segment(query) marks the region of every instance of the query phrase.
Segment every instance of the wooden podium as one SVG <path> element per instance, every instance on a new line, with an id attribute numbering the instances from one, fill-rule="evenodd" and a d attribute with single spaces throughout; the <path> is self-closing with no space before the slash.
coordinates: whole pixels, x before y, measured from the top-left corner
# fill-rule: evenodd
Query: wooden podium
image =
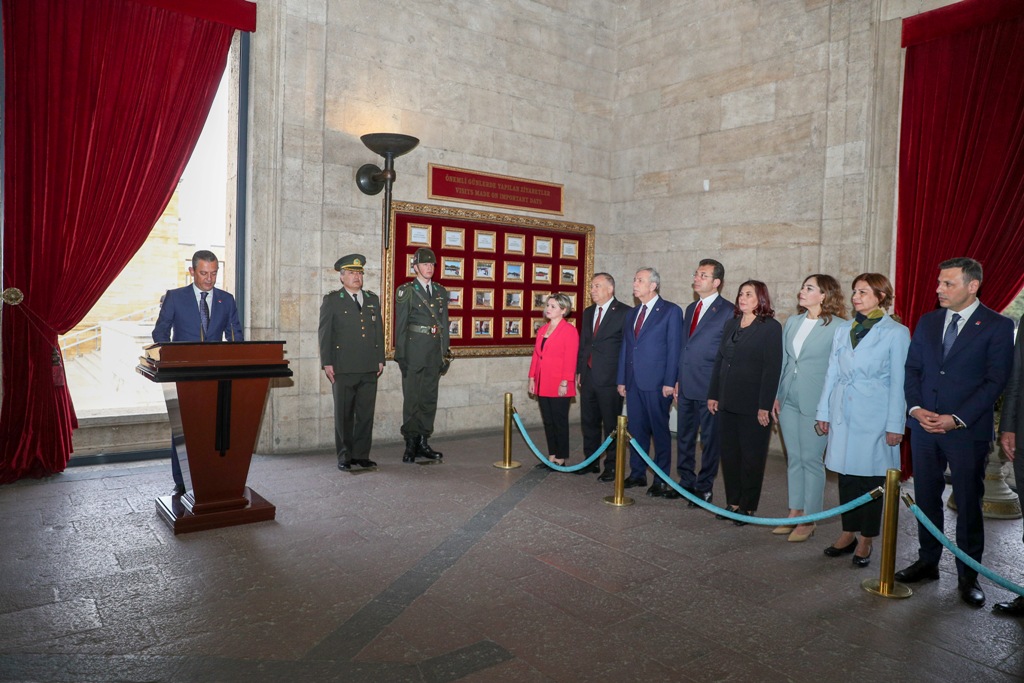
<path id="1" fill-rule="evenodd" d="M 276 508 L 245 485 L 271 378 L 290 377 L 292 373 L 284 356 L 284 341 L 265 342 L 166 342 L 149 346 L 136 369 L 140 374 L 163 385 L 172 434 L 172 447 L 177 453 L 187 491 L 184 495 L 162 496 L 156 500 L 156 510 L 176 534 L 275 519 Z"/>

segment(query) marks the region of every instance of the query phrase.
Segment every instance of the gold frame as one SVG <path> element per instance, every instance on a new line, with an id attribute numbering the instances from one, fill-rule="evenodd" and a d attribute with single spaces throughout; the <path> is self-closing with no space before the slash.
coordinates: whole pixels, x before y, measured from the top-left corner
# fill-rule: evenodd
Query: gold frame
<path id="1" fill-rule="evenodd" d="M 502 329 L 501 334 L 502 338 L 523 338 L 523 317 L 502 317 Z M 508 334 L 508 325 L 512 322 L 518 323 L 518 334 Z"/>
<path id="2" fill-rule="evenodd" d="M 571 240 L 563 238 L 560 241 L 560 258 L 579 259 L 579 251 L 578 240 Z M 570 255 L 566 253 L 566 245 L 572 243 L 574 254 Z"/>
<path id="3" fill-rule="evenodd" d="M 463 339 L 462 330 L 462 316 L 457 316 L 453 317 L 449 316 L 449 337 L 453 339 Z M 456 332 L 452 331 L 453 324 L 456 328 Z"/>
<path id="4" fill-rule="evenodd" d="M 494 282 L 497 281 L 495 272 L 496 266 L 496 260 L 492 258 L 480 259 L 474 258 L 473 263 L 473 276 L 470 280 Z M 480 275 L 478 271 L 481 266 L 485 266 L 489 263 L 489 275 L 484 276 Z"/>
<path id="5" fill-rule="evenodd" d="M 474 251 L 482 252 L 497 253 L 497 231 L 481 230 L 476 230 L 474 233 Z M 481 245 L 481 236 L 490 236 L 490 249 Z"/>
<path id="6" fill-rule="evenodd" d="M 551 285 L 553 284 L 552 275 L 552 265 L 547 263 L 533 263 L 531 270 L 531 284 L 540 284 Z M 546 278 L 538 277 L 537 268 L 547 268 L 547 274 Z"/>
<path id="7" fill-rule="evenodd" d="M 494 293 L 495 292 L 494 288 L 479 288 L 473 287 L 472 306 L 472 310 L 495 310 Z M 478 294 L 482 294 L 488 292 L 490 300 L 490 305 L 479 303 L 477 303 L 477 298 Z"/>
<path id="8" fill-rule="evenodd" d="M 455 309 L 460 310 L 464 308 L 464 289 L 463 285 L 458 287 L 448 287 L 446 288 L 449 294 L 449 302 L 448 306 L 449 310 Z M 451 302 L 451 294 L 458 291 L 459 297 L 458 303 L 454 305 Z"/>
<path id="9" fill-rule="evenodd" d="M 448 256 L 444 257 L 441 257 L 441 272 L 435 279 L 441 280 L 448 279 L 452 279 L 465 280 L 465 257 L 453 257 Z M 458 276 L 452 275 L 448 275 L 445 271 L 446 266 L 445 261 L 458 261 L 459 265 L 459 272 Z"/>
<path id="10" fill-rule="evenodd" d="M 569 285 L 574 286 L 578 284 L 578 267 L 574 266 L 559 266 L 559 272 L 558 285 Z M 565 281 L 564 276 L 567 271 L 571 271 L 572 275 L 571 281 Z"/>
<path id="11" fill-rule="evenodd" d="M 524 296 L 525 294 L 524 290 L 517 289 L 515 290 L 505 290 L 503 300 L 502 310 L 510 310 L 523 311 L 525 310 L 524 303 Z M 510 305 L 508 301 L 508 296 L 512 294 L 519 294 L 519 305 Z"/>
<path id="12" fill-rule="evenodd" d="M 494 337 L 493 331 L 494 323 L 494 316 L 482 316 L 478 317 L 474 316 L 472 319 L 472 328 L 470 332 L 470 337 L 476 339 L 493 339 Z M 476 332 L 478 323 L 485 321 L 488 323 L 488 330 L 486 334 L 481 333 L 479 334 Z"/>
<path id="13" fill-rule="evenodd" d="M 448 226 L 442 226 L 442 231 L 441 248 L 448 249 L 456 249 L 465 250 L 465 228 L 459 228 Z M 448 244 L 448 234 L 459 234 L 459 240 L 458 244 Z"/>
<path id="14" fill-rule="evenodd" d="M 554 239 L 550 237 L 544 237 L 534 236 L 533 241 L 533 257 L 554 258 Z M 538 246 L 543 243 L 547 243 L 547 251 L 541 251 Z"/>
<path id="15" fill-rule="evenodd" d="M 409 223 L 407 231 L 407 237 L 406 244 L 411 246 L 424 247 L 432 247 L 432 233 L 430 224 Z M 413 231 L 418 229 L 425 231 L 426 237 L 426 241 L 413 241 Z"/>
<path id="16" fill-rule="evenodd" d="M 505 235 L 505 253 L 509 254 L 526 255 L 526 238 L 525 234 L 514 234 L 510 233 Z M 516 249 L 512 247 L 511 242 L 512 239 L 518 239 L 520 243 L 520 247 Z"/>

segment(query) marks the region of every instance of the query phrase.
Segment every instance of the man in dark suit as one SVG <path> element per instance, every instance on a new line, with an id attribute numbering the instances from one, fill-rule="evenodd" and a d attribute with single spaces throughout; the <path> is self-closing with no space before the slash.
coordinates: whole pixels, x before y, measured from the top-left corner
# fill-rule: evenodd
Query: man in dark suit
<path id="1" fill-rule="evenodd" d="M 674 394 L 677 401 L 677 469 L 681 486 L 710 503 L 712 499 L 712 490 L 719 466 L 719 446 L 716 431 L 717 420 L 707 409 L 708 389 L 724 326 L 734 315 L 734 304 L 719 296 L 724 278 L 724 266 L 714 259 L 703 259 L 693 275 L 692 288 L 699 298 L 685 309 L 682 328 L 682 345 L 679 362 L 679 372 Z M 696 443 L 699 432 L 701 443 L 701 468 L 698 476 L 695 472 L 696 458 Z M 677 498 L 681 496 L 674 490 L 670 490 L 664 497 Z M 691 502 L 688 507 L 697 507 Z"/>
<path id="2" fill-rule="evenodd" d="M 208 250 L 199 250 L 194 253 L 189 271 L 194 284 L 166 291 L 152 336 L 154 342 L 191 342 L 244 341 L 235 300 L 231 294 L 215 287 L 219 266 L 217 256 Z M 185 487 L 176 449 L 172 443 L 171 455 L 174 486 L 172 496 L 185 494 Z"/>
<path id="3" fill-rule="evenodd" d="M 1017 327 L 1018 331 L 1014 352 L 1013 369 L 1003 397 L 1000 422 L 1001 437 L 1000 444 L 1007 457 L 1012 460 L 1019 493 L 1024 483 L 1024 457 L 1018 457 L 1019 453 L 1015 434 L 1024 431 L 1024 335 L 1022 331 L 1024 323 L 1023 315 Z M 1024 597 L 1018 596 L 1013 601 L 996 603 L 993 609 L 996 613 L 1019 617 L 1024 616 Z"/>
<path id="4" fill-rule="evenodd" d="M 334 401 L 335 439 L 338 468 L 347 472 L 355 465 L 364 468 L 377 467 L 369 457 L 371 446 L 378 376 L 383 372 L 385 361 L 382 314 L 378 295 L 363 288 L 365 255 L 350 254 L 338 260 L 333 267 L 340 273 L 341 289 L 332 291 L 325 296 L 321 305 L 318 336 L 321 364 L 332 387 Z"/>
<path id="5" fill-rule="evenodd" d="M 653 460 L 667 474 L 671 465 L 671 433 L 669 427 L 669 416 L 674 386 L 677 378 L 681 339 L 682 311 L 679 306 L 659 297 L 660 276 L 654 268 L 646 267 L 637 271 L 633 281 L 633 295 L 640 303 L 627 317 L 623 330 L 623 340 L 618 367 L 617 387 L 620 395 L 625 397 L 630 432 L 642 447 L 647 448 L 654 442 Z M 630 475 L 624 484 L 628 488 L 646 485 L 646 465 L 635 449 L 631 449 Z M 651 496 L 662 496 L 671 489 L 657 477 L 646 493 Z"/>
<path id="6" fill-rule="evenodd" d="M 1012 366 L 1013 322 L 981 304 L 977 295 L 982 282 L 982 266 L 976 260 L 960 257 L 941 262 L 937 291 L 940 309 L 921 316 L 913 335 L 906 362 L 905 390 L 911 434 L 915 499 L 920 508 L 940 531 L 943 527 L 942 493 L 945 487 L 944 473 L 948 465 L 957 506 L 956 541 L 959 548 L 979 563 L 983 557 L 984 533 L 981 503 L 987 455 L 993 438 L 993 407 L 1006 384 Z M 919 560 L 895 574 L 896 580 L 907 583 L 937 579 L 942 546 L 924 527 L 919 525 Z M 983 606 L 985 599 L 976 572 L 957 560 L 958 590 L 963 601 L 973 606 Z"/>
<path id="7" fill-rule="evenodd" d="M 576 377 L 579 394 L 584 457 L 592 455 L 608 435 L 615 431 L 617 418 L 621 414 L 623 401 L 617 390 L 617 373 L 623 335 L 623 323 L 631 308 L 614 297 L 615 285 L 613 277 L 607 273 L 595 273 L 591 281 L 590 293 L 593 304 L 585 309 L 582 315 Z M 604 471 L 598 480 L 607 482 L 615 479 L 615 451 L 610 448 L 604 459 Z M 588 468 L 578 470 L 577 474 L 600 471 L 596 462 Z"/>

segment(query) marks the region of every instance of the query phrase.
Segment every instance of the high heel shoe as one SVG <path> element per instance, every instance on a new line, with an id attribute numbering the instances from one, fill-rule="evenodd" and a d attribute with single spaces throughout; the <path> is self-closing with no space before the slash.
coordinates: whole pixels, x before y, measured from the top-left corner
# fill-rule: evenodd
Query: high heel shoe
<path id="1" fill-rule="evenodd" d="M 774 528 L 771 533 L 774 535 L 788 535 L 792 533 L 795 527 L 791 525 L 781 525 Z"/>
<path id="2" fill-rule="evenodd" d="M 845 554 L 849 554 L 853 553 L 857 545 L 857 541 L 855 537 L 848 545 L 841 548 L 831 545 L 824 549 L 824 554 L 829 557 L 838 557 Z"/>
<path id="3" fill-rule="evenodd" d="M 793 532 L 788 535 L 788 542 L 802 542 L 807 541 L 810 537 L 814 535 L 815 530 L 815 526 L 813 524 L 807 533 L 800 533 L 794 528 Z"/>
<path id="4" fill-rule="evenodd" d="M 872 548 L 870 548 L 867 556 L 862 557 L 856 554 L 853 554 L 852 559 L 852 566 L 859 568 L 863 568 L 867 567 L 870 563 L 871 552 Z"/>
<path id="5" fill-rule="evenodd" d="M 731 519 L 717 512 L 714 517 L 719 520 Z M 740 512 L 738 508 L 727 507 L 729 508 L 725 508 L 728 512 L 738 513 Z"/>
<path id="6" fill-rule="evenodd" d="M 739 514 L 746 516 L 751 517 L 755 516 L 755 511 L 742 511 L 738 509 L 735 511 Z M 733 520 L 733 524 L 739 527 L 744 526 L 748 524 L 748 522 L 740 520 Z"/>

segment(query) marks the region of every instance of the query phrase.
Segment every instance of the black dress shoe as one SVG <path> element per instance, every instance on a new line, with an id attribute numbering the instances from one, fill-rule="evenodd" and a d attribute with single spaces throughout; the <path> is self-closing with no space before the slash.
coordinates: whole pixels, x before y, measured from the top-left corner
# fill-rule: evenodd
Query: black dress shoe
<path id="1" fill-rule="evenodd" d="M 711 491 L 698 492 L 694 491 L 694 495 L 708 503 L 711 503 L 713 498 L 713 492 Z M 696 503 L 688 500 L 687 504 L 688 508 L 696 508 L 700 506 Z"/>
<path id="2" fill-rule="evenodd" d="M 351 461 L 354 464 L 364 468 L 373 468 L 377 467 L 377 463 L 371 460 L 367 459 L 355 459 Z"/>
<path id="3" fill-rule="evenodd" d="M 993 607 L 993 612 L 1004 615 L 1018 617 L 1024 616 L 1024 597 L 1019 596 L 1012 601 L 996 603 Z"/>
<path id="4" fill-rule="evenodd" d="M 606 468 L 601 474 L 598 478 L 598 481 L 605 482 L 613 482 L 615 479 L 615 470 L 613 469 Z"/>
<path id="5" fill-rule="evenodd" d="M 186 490 L 185 486 L 183 485 L 175 485 L 170 494 L 172 496 L 180 496 L 185 494 Z"/>
<path id="6" fill-rule="evenodd" d="M 852 566 L 859 568 L 864 568 L 870 565 L 871 550 L 869 549 L 868 555 L 863 557 L 860 556 L 855 553 L 852 557 Z"/>
<path id="7" fill-rule="evenodd" d="M 969 579 L 961 577 L 958 581 L 958 591 L 962 601 L 971 606 L 980 607 L 984 605 L 985 601 L 985 596 L 976 578 Z"/>
<path id="8" fill-rule="evenodd" d="M 337 465 L 339 470 L 346 471 L 350 471 L 352 467 L 352 461 L 344 460 L 339 460 Z"/>
<path id="9" fill-rule="evenodd" d="M 906 568 L 896 572 L 894 576 L 895 580 L 904 583 L 915 583 L 924 580 L 937 580 L 939 576 L 938 566 L 934 564 L 929 564 L 922 560 L 918 560 Z"/>
<path id="10" fill-rule="evenodd" d="M 572 472 L 577 475 L 584 475 L 589 474 L 596 473 L 600 472 L 600 467 L 597 463 L 593 463 L 588 466 Z"/>
<path id="11" fill-rule="evenodd" d="M 646 479 L 640 478 L 627 478 L 624 483 L 624 488 L 629 489 L 629 488 L 640 487 L 646 486 Z"/>
<path id="12" fill-rule="evenodd" d="M 735 510 L 736 513 L 751 517 L 755 516 L 755 511 L 747 511 Z M 733 524 L 739 527 L 744 526 L 748 524 L 748 522 L 740 520 L 733 520 Z"/>
<path id="13" fill-rule="evenodd" d="M 664 482 L 659 479 L 654 482 L 647 490 L 646 495 L 653 497 L 664 497 L 665 495 L 670 489 Z"/>
<path id="14" fill-rule="evenodd" d="M 719 513 L 715 514 L 715 519 L 722 520 L 731 519 Z M 739 513 L 740 511 L 736 509 L 730 507 L 725 509 L 730 512 Z"/>
<path id="15" fill-rule="evenodd" d="M 840 548 L 833 545 L 828 546 L 824 550 L 824 554 L 829 557 L 838 557 L 845 554 L 853 553 L 857 545 L 857 540 L 855 539 L 846 546 Z"/>

